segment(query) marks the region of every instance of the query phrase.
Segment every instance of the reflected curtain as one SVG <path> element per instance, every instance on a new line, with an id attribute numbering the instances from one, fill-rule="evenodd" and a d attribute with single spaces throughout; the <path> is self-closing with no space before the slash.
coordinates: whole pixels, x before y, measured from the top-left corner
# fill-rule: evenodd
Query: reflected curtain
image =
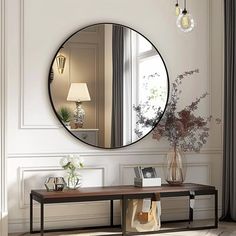
<path id="1" fill-rule="evenodd" d="M 112 126 L 111 133 L 111 148 L 124 146 L 123 145 L 123 89 L 124 61 L 124 34 L 123 27 L 118 25 L 113 25 L 112 34 L 112 47 L 113 69 L 112 92 L 112 119 L 111 124 L 112 122 L 111 128 Z"/>
<path id="2" fill-rule="evenodd" d="M 224 96 L 224 149 L 223 154 L 224 158 L 223 173 L 223 186 L 222 215 L 221 220 L 232 220 L 236 221 L 236 37 L 235 33 L 236 27 L 236 22 L 235 18 L 236 6 L 235 8 L 236 0 L 225 0 L 225 73 Z"/>

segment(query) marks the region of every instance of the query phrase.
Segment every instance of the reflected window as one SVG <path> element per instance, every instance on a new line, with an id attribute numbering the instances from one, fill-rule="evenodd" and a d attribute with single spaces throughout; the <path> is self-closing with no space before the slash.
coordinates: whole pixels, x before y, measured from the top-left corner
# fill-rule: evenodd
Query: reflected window
<path id="1" fill-rule="evenodd" d="M 145 135 L 149 132 L 154 120 L 156 120 L 158 109 L 165 107 L 167 86 L 167 78 L 166 69 L 160 56 L 150 42 L 146 40 L 143 36 L 133 31 L 126 30 L 125 41 L 125 55 L 129 55 L 124 59 L 125 71 L 125 80 L 124 87 L 127 88 L 132 87 L 132 93 L 130 97 L 127 93 L 123 96 L 127 96 L 124 100 L 124 108 L 126 111 L 124 114 L 124 120 L 128 120 L 124 129 L 124 140 L 131 142 L 133 142 L 138 139 L 138 137 Z M 146 124 L 141 124 L 139 120 L 143 118 L 147 120 Z M 137 111 L 140 107 L 140 113 L 137 115 Z M 148 118 L 150 122 L 148 126 Z M 138 115 L 143 115 L 142 118 Z"/>
<path id="2" fill-rule="evenodd" d="M 143 53 L 153 50 L 153 48 L 151 44 L 143 37 L 140 35 L 138 35 L 135 33 L 137 35 L 138 43 L 138 51 L 140 54 Z"/>

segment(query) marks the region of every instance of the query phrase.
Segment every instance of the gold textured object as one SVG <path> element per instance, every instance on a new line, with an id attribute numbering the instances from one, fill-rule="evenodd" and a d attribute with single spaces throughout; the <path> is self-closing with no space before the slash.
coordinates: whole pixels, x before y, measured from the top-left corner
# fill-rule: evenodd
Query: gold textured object
<path id="1" fill-rule="evenodd" d="M 61 54 L 59 54 L 56 58 L 57 65 L 59 73 L 62 74 L 63 74 L 65 66 L 66 58 L 66 57 Z"/>
<path id="2" fill-rule="evenodd" d="M 63 177 L 48 177 L 45 182 L 44 184 L 48 192 L 49 191 L 61 191 L 66 187 L 66 183 Z"/>

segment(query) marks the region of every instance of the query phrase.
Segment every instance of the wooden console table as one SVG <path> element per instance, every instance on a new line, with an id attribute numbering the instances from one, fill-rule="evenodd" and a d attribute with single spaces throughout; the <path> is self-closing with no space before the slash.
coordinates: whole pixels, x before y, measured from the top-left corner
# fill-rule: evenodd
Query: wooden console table
<path id="1" fill-rule="evenodd" d="M 42 236 L 43 236 L 45 232 L 72 230 L 73 229 L 44 230 L 44 205 L 47 204 L 66 203 L 73 202 L 102 201 L 106 200 L 110 201 L 110 223 L 109 227 L 114 227 L 113 222 L 113 200 L 122 200 L 122 223 L 121 228 L 123 233 L 118 235 L 131 235 L 148 234 L 168 232 L 187 230 L 194 230 L 214 228 L 218 228 L 218 192 L 214 186 L 201 185 L 197 184 L 185 184 L 180 186 L 175 186 L 163 185 L 160 187 L 152 187 L 140 188 L 132 186 L 123 186 L 103 187 L 99 187 L 81 188 L 77 190 L 65 190 L 61 192 L 48 192 L 45 190 L 32 190 L 30 196 L 30 233 L 36 233 L 40 232 Z M 215 195 L 215 216 L 214 225 L 210 226 L 194 227 L 181 228 L 168 230 L 163 230 L 148 232 L 126 232 L 126 218 L 127 200 L 132 199 L 149 198 L 153 197 L 155 193 L 160 193 L 161 198 L 168 197 L 172 197 L 189 196 L 190 201 L 198 195 Z M 33 231 L 33 201 L 34 200 L 40 203 L 40 231 Z M 189 219 L 184 221 L 193 221 L 193 208 L 189 205 Z"/>

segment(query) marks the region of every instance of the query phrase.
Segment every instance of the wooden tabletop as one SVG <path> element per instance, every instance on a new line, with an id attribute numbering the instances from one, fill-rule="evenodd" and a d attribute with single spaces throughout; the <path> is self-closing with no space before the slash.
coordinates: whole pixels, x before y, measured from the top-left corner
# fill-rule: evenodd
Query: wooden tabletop
<path id="1" fill-rule="evenodd" d="M 62 191 L 53 191 L 49 192 L 46 190 L 31 190 L 31 194 L 39 197 L 45 199 L 69 198 L 78 197 L 85 197 L 108 196 L 116 196 L 137 194 L 160 193 L 182 192 L 193 191 L 214 191 L 216 187 L 212 186 L 197 184 L 187 183 L 180 186 L 171 186 L 167 184 L 163 184 L 162 186 L 158 187 L 148 187 L 142 188 L 131 186 L 125 186 L 127 185 L 120 186 L 98 187 L 92 187 L 80 188 L 76 190 L 68 190 L 66 189 Z"/>

